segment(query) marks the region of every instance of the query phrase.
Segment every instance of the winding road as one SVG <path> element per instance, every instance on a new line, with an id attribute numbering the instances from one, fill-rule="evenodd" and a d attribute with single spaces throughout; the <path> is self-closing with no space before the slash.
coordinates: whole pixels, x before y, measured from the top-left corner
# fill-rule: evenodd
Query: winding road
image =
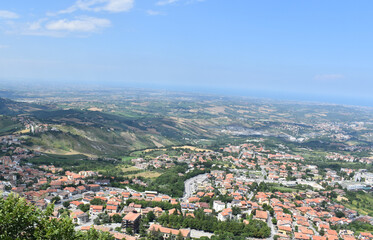
<path id="1" fill-rule="evenodd" d="M 184 184 L 185 186 L 184 194 L 182 198 L 180 200 L 181 202 L 185 201 L 192 196 L 192 195 L 196 190 L 196 182 L 201 181 L 202 181 L 208 178 L 207 175 L 209 174 L 201 174 L 186 180 Z"/>

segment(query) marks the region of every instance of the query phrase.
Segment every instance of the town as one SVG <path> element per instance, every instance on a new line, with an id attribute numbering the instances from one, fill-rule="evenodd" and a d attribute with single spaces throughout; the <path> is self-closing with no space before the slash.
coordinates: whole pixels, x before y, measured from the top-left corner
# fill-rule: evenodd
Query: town
<path id="1" fill-rule="evenodd" d="M 2 137 L 3 149 L 6 153 L 9 149 L 13 153 L 0 158 L 0 190 L 5 197 L 15 193 L 42 210 L 54 202 L 54 218 L 70 217 L 79 231 L 86 231 L 92 228 L 112 234 L 117 239 L 167 238 L 188 239 L 207 239 L 219 236 L 225 238 L 234 237 L 285 240 L 336 240 L 373 239 L 372 230 L 363 226 L 373 226 L 373 217 L 350 208 L 356 200 L 356 194 L 372 192 L 373 173 L 363 169 L 342 168 L 338 170 L 327 168 L 320 169 L 317 165 L 304 164 L 304 157 L 267 148 L 260 139 L 254 143 L 247 143 L 222 147 L 217 151 L 192 151 L 184 152 L 178 156 L 161 155 L 152 159 L 132 158 L 131 164 L 138 169 L 171 169 L 180 164 L 187 164 L 187 171 L 177 173 L 182 176 L 198 169 L 198 174 L 186 180 L 182 197 L 177 197 L 152 190 L 146 190 L 147 185 L 146 179 L 136 177 L 122 182 L 120 187 L 113 187 L 117 179 L 105 177 L 98 172 L 90 170 L 75 172 L 51 165 L 35 165 L 26 161 L 40 154 L 19 146 L 19 140 L 14 136 Z M 344 156 L 332 153 L 325 158 L 347 158 Z M 138 191 L 139 187 L 144 187 L 145 191 Z"/>

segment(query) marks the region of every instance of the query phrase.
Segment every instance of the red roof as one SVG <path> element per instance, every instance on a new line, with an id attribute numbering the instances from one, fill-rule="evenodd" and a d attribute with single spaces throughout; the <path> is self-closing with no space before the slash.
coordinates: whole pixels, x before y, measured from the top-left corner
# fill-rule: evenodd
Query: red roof
<path id="1" fill-rule="evenodd" d="M 257 210 L 256 213 L 256 218 L 263 219 L 267 220 L 268 218 L 268 213 L 265 211 Z"/>
<path id="2" fill-rule="evenodd" d="M 308 240 L 311 238 L 307 235 L 299 232 L 295 232 L 294 235 L 296 239 Z"/>
<path id="3" fill-rule="evenodd" d="M 102 211 L 103 210 L 103 206 L 99 205 L 91 205 L 90 208 L 94 210 L 101 210 Z"/>
<path id="4" fill-rule="evenodd" d="M 117 210 L 117 206 L 107 205 L 106 209 L 109 210 Z"/>
<path id="5" fill-rule="evenodd" d="M 160 225 L 156 224 L 152 224 L 149 229 L 151 231 L 157 231 L 159 230 L 160 232 L 169 234 L 170 232 L 173 235 L 178 235 L 180 232 L 183 237 L 188 237 L 190 233 L 190 230 L 188 229 L 178 229 L 180 230 L 169 228 L 163 227 Z"/>
<path id="6" fill-rule="evenodd" d="M 124 218 L 124 220 L 130 221 L 134 221 L 138 218 L 140 217 L 140 213 L 137 213 L 131 212 L 127 214 Z"/>

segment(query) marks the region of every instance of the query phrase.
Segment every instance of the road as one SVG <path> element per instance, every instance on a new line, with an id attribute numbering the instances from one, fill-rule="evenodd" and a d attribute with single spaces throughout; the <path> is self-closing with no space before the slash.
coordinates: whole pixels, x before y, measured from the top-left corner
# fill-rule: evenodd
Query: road
<path id="1" fill-rule="evenodd" d="M 263 179 L 266 179 L 267 175 L 267 173 L 264 166 L 261 166 L 261 170 L 263 177 Z"/>
<path id="2" fill-rule="evenodd" d="M 310 225 L 310 227 L 313 231 L 315 236 L 316 234 L 318 237 L 319 233 L 318 232 L 314 227 L 311 221 L 308 221 Z"/>
<path id="3" fill-rule="evenodd" d="M 247 200 L 251 201 L 252 197 L 253 199 L 254 193 L 255 192 L 250 192 L 250 193 L 247 198 Z"/>
<path id="4" fill-rule="evenodd" d="M 205 237 L 212 238 L 210 237 L 214 234 L 212 233 L 210 233 L 206 232 L 193 229 L 191 229 L 191 238 L 198 238 Z"/>
<path id="5" fill-rule="evenodd" d="M 185 185 L 185 189 L 183 197 L 179 200 L 181 201 L 185 201 L 192 196 L 192 195 L 196 190 L 196 182 L 198 181 L 202 181 L 205 179 L 207 179 L 207 174 L 202 174 L 186 180 L 184 184 Z"/>
<path id="6" fill-rule="evenodd" d="M 275 227 L 272 222 L 272 218 L 267 210 L 268 215 L 270 216 L 267 223 L 268 223 L 268 225 L 271 229 L 271 235 L 268 239 L 267 237 L 268 240 L 273 240 L 274 238 L 275 233 L 276 235 Z"/>

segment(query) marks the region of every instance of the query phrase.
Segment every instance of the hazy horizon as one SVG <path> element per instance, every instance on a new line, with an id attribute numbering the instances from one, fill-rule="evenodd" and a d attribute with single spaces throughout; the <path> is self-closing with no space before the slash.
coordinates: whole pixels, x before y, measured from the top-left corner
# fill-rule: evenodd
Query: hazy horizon
<path id="1" fill-rule="evenodd" d="M 179 93 L 193 94 L 212 95 L 226 97 L 246 97 L 248 98 L 287 101 L 303 103 L 326 104 L 348 105 L 353 106 L 369 107 L 373 108 L 373 102 L 367 99 L 349 98 L 338 96 L 327 96 L 312 94 L 299 94 L 292 92 L 279 92 L 266 90 L 246 89 L 199 87 L 201 86 L 182 86 L 159 84 L 120 83 L 84 82 L 57 82 L 49 83 L 45 81 L 14 81 L 10 82 L 0 80 L 0 90 L 15 92 L 18 90 L 27 91 L 34 91 L 53 90 L 58 92 L 69 91 L 67 90 L 82 91 L 87 90 L 91 91 L 108 90 L 132 90 L 161 91 Z"/>
<path id="2" fill-rule="evenodd" d="M 4 2 L 0 8 L 0 80 L 6 84 L 14 81 L 27 84 L 41 81 L 45 84 L 73 83 L 77 84 L 140 87 L 268 98 L 372 106 L 373 72 L 371 67 L 373 63 L 373 33 L 369 31 L 373 16 L 369 13 L 373 6 L 372 1 L 361 1 L 357 4 L 349 1 L 269 1 L 180 0 L 155 0 L 149 1 L 127 0 L 71 0 L 55 2 L 43 0 L 29 1 L 16 0 Z"/>

